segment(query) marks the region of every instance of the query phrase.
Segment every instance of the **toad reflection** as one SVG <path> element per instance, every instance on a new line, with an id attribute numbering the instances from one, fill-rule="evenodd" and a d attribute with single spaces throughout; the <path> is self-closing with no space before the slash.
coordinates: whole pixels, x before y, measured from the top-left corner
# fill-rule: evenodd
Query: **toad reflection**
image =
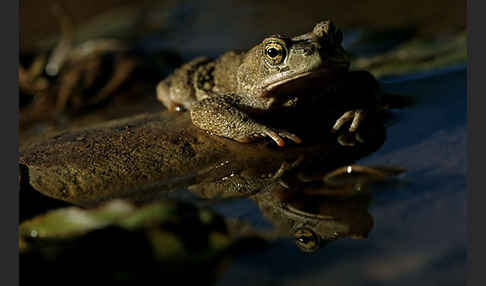
<path id="1" fill-rule="evenodd" d="M 291 188 L 285 183 L 276 183 L 251 196 L 266 219 L 270 221 L 274 227 L 277 237 L 293 236 L 296 244 L 303 252 L 314 252 L 331 241 L 348 237 L 354 239 L 366 239 L 373 226 L 373 219 L 368 210 L 371 197 L 370 186 L 374 183 L 388 181 L 403 170 L 395 168 L 373 168 L 356 165 L 349 165 L 334 170 L 323 176 L 314 178 L 305 177 L 301 174 L 297 175 L 298 182 L 294 181 Z"/>
<path id="2" fill-rule="evenodd" d="M 365 239 L 373 226 L 373 218 L 368 211 L 371 195 L 369 186 L 373 183 L 391 179 L 395 175 L 400 173 L 401 169 L 387 168 L 370 168 L 361 166 L 351 165 L 329 172 L 322 180 L 314 181 L 308 181 L 302 184 L 301 188 L 291 191 L 284 188 L 276 188 L 270 192 L 263 192 L 256 194 L 253 198 L 264 215 L 274 226 L 282 234 L 286 233 L 294 237 L 296 245 L 303 251 L 312 253 L 331 241 L 348 237 L 354 239 Z"/>

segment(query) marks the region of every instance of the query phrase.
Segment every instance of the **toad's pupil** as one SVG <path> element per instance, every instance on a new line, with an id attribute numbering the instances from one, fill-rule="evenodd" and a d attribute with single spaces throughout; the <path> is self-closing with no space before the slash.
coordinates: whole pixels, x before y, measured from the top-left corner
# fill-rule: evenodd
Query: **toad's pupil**
<path id="1" fill-rule="evenodd" d="M 312 240 L 308 237 L 302 236 L 297 238 L 299 242 L 304 243 L 302 244 L 306 244 Z"/>
<path id="2" fill-rule="evenodd" d="M 274 57 L 278 56 L 280 53 L 280 51 L 274 48 L 269 48 L 268 50 L 267 48 L 267 53 L 269 56 L 273 58 Z"/>

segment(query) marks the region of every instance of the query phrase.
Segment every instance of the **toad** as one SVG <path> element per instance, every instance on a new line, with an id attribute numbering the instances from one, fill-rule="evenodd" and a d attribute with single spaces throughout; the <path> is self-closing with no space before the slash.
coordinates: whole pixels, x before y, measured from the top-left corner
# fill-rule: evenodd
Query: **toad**
<path id="1" fill-rule="evenodd" d="M 157 85 L 157 99 L 165 105 L 169 111 L 189 111 L 193 124 L 211 134 L 229 138 L 246 143 L 262 137 L 268 137 L 274 140 L 278 146 L 285 146 L 285 138 L 299 144 L 302 140 L 296 135 L 280 128 L 275 128 L 259 120 L 263 116 L 282 110 L 294 109 L 305 104 L 313 104 L 316 96 L 302 91 L 311 86 L 321 87 L 321 91 L 332 90 L 333 83 L 351 73 L 349 69 L 350 64 L 349 57 L 341 45 L 343 37 L 342 32 L 330 21 L 322 21 L 314 26 L 312 32 L 293 37 L 278 35 L 267 37 L 263 41 L 246 52 L 229 51 L 215 60 L 205 57 L 199 57 L 185 64 Z M 331 129 L 335 132 L 350 121 L 349 132 L 355 132 L 364 118 L 364 108 L 344 110 Z M 326 97 L 336 96 L 321 92 L 317 97 L 326 101 Z M 349 85 L 345 80 L 344 86 Z M 374 78 L 368 73 L 368 77 Z"/>

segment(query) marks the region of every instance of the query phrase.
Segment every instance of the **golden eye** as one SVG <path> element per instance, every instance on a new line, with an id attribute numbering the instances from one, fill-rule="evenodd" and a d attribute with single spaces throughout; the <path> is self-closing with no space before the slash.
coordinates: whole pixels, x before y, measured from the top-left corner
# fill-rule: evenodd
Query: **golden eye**
<path id="1" fill-rule="evenodd" d="M 297 246 L 303 251 L 306 252 L 315 252 L 320 246 L 320 239 L 315 232 L 310 229 L 306 227 L 302 227 L 297 229 L 294 233 L 294 238 L 295 236 Z"/>
<path id="2" fill-rule="evenodd" d="M 264 55 L 267 62 L 272 65 L 276 65 L 281 64 L 284 60 L 286 55 L 286 51 L 284 47 L 281 43 L 275 42 L 270 42 L 265 45 L 264 50 Z"/>

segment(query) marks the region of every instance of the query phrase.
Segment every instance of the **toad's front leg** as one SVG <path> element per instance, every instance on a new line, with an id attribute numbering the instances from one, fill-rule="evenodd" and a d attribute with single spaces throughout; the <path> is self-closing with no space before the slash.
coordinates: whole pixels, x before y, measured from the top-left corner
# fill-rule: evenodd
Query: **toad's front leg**
<path id="1" fill-rule="evenodd" d="M 286 131 L 272 128 L 259 123 L 252 119 L 249 115 L 238 108 L 237 100 L 228 96 L 218 96 L 204 99 L 193 104 L 190 111 L 192 121 L 194 125 L 215 135 L 226 137 L 244 143 L 250 142 L 262 137 L 269 137 L 277 143 L 281 147 L 285 145 L 284 137 L 296 143 L 301 143 L 301 139 L 295 135 Z"/>

